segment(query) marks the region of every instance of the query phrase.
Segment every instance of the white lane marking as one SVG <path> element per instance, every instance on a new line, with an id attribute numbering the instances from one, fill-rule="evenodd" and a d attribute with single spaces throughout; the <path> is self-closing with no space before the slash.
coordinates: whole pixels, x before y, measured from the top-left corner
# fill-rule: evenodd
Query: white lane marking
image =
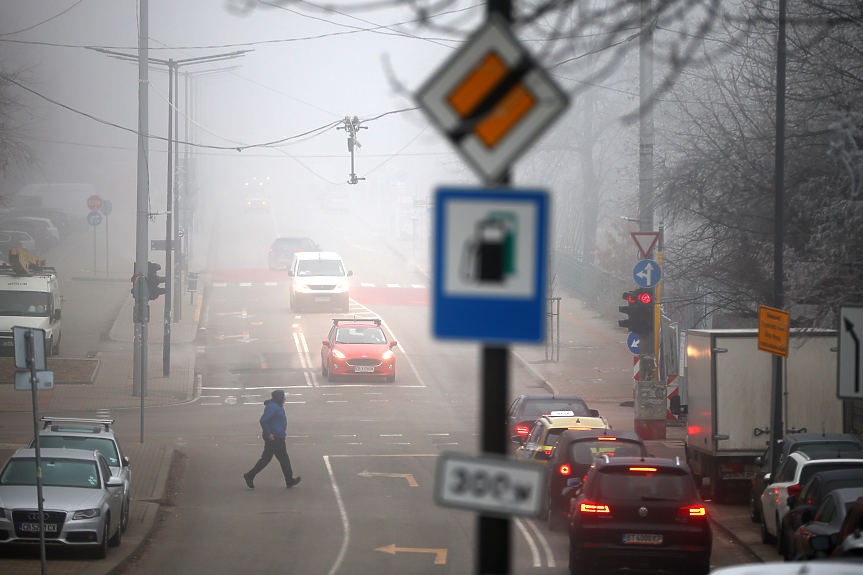
<path id="1" fill-rule="evenodd" d="M 380 392 L 363 392 L 367 395 L 381 395 L 384 393 Z"/>
<path id="2" fill-rule="evenodd" d="M 389 284 L 389 283 L 385 285 L 390 288 L 399 288 L 401 287 L 400 284 Z"/>
<path id="3" fill-rule="evenodd" d="M 309 368 L 308 364 L 306 362 L 306 358 L 303 352 L 302 345 L 300 342 L 300 337 L 302 334 L 297 332 L 293 332 L 293 336 L 301 365 L 301 367 L 305 370 Z M 308 387 L 312 387 L 313 385 L 309 372 L 307 371 L 304 371 L 304 378 Z"/>
<path id="4" fill-rule="evenodd" d="M 535 523 L 532 519 L 526 519 L 525 521 L 536 535 L 539 541 L 542 546 L 546 556 L 547 566 L 550 568 L 555 568 L 556 564 L 553 552 L 548 542 Z"/>
<path id="5" fill-rule="evenodd" d="M 277 286 L 278 284 L 278 282 L 264 282 L 264 286 Z"/>
<path id="6" fill-rule="evenodd" d="M 538 548 L 529 533 L 520 519 L 515 517 L 514 522 L 524 537 L 530 549 L 533 560 L 533 567 L 542 567 L 541 559 Z"/>
<path id="7" fill-rule="evenodd" d="M 382 400 L 372 399 L 374 400 L 370 400 L 370 402 L 387 402 L 390 400 Z"/>
<path id="8" fill-rule="evenodd" d="M 202 395 L 198 397 L 201 399 L 209 399 L 221 397 L 217 395 Z"/>
<path id="9" fill-rule="evenodd" d="M 430 433 L 429 436 L 448 436 L 451 434 L 447 433 Z"/>
<path id="10" fill-rule="evenodd" d="M 215 287 L 227 287 L 227 283 L 213 283 L 212 286 Z"/>
<path id="11" fill-rule="evenodd" d="M 419 387 L 426 387 L 426 386 L 415 365 L 401 344 L 400 342 L 397 346 L 404 356 L 404 357 L 408 362 L 419 383 Z M 381 316 L 361 304 L 357 304 L 363 309 L 381 319 L 381 323 L 397 342 L 399 339 Z M 416 387 L 414 386 L 396 386 L 399 387 Z"/>
<path id="12" fill-rule="evenodd" d="M 286 401 L 283 403 L 290 404 L 304 404 L 307 402 L 303 401 Z"/>
<path id="13" fill-rule="evenodd" d="M 299 388 L 301 389 L 306 386 L 271 386 L 249 387 L 217 387 L 219 386 L 205 387 L 203 386 L 199 389 L 213 391 L 228 390 L 271 390 L 276 389 L 295 388 Z M 296 393 L 294 394 L 286 394 L 289 395 L 302 395 L 302 393 Z"/>
<path id="14" fill-rule="evenodd" d="M 408 442 L 387 442 L 388 445 L 410 445 L 410 443 Z"/>
<path id="15" fill-rule="evenodd" d="M 322 393 L 323 396 L 339 396 L 343 395 L 343 393 Z"/>
<path id="16" fill-rule="evenodd" d="M 334 437 L 356 437 L 356 434 L 336 434 L 338 435 L 334 435 Z"/>
<path id="17" fill-rule="evenodd" d="M 313 364 L 308 345 L 303 332 L 299 332 L 299 337 L 302 344 L 302 348 L 305 356 L 308 369 L 313 369 Z M 314 372 L 306 372 L 307 380 L 309 381 L 311 386 L 317 387 L 318 383 Z"/>
<path id="18" fill-rule="evenodd" d="M 427 287 L 424 285 L 416 284 L 412 284 L 411 286 L 412 288 L 423 289 Z"/>
<path id="19" fill-rule="evenodd" d="M 379 436 L 384 437 L 401 437 L 404 435 L 402 434 L 382 434 Z"/>
<path id="20" fill-rule="evenodd" d="M 224 405 L 220 402 L 216 402 L 218 403 L 200 403 L 201 406 L 217 406 Z"/>
<path id="21" fill-rule="evenodd" d="M 437 443 L 434 445 L 458 445 L 458 443 L 456 442 L 447 442 L 443 443 Z"/>
<path id="22" fill-rule="evenodd" d="M 347 403 L 347 401 L 345 400 L 327 400 L 327 403 Z"/>
<path id="23" fill-rule="evenodd" d="M 361 283 L 360 285 L 363 287 L 374 287 L 375 284 L 373 283 Z"/>
<path id="24" fill-rule="evenodd" d="M 249 287 L 253 286 L 253 283 L 247 282 L 242 282 L 238 284 L 238 285 L 242 287 Z"/>
<path id="25" fill-rule="evenodd" d="M 299 324 L 292 324 L 292 328 L 298 328 L 299 326 Z"/>
<path id="26" fill-rule="evenodd" d="M 329 475 L 341 518 L 343 530 L 343 541 L 339 552 L 333 565 L 327 575 L 334 575 L 339 569 L 344 559 L 350 540 L 350 524 L 340 492 L 329 460 L 329 456 L 323 456 L 324 461 Z"/>
<path id="27" fill-rule="evenodd" d="M 294 319 L 301 319 L 302 316 L 298 315 L 297 316 L 296 314 Z"/>

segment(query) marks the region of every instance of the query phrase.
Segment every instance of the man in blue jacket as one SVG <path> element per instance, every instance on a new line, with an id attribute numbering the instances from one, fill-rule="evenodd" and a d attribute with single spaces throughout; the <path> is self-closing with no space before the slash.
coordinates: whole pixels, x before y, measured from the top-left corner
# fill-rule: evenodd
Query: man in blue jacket
<path id="1" fill-rule="evenodd" d="M 293 477 L 291 464 L 286 448 L 286 433 L 287 421 L 284 408 L 285 394 L 284 390 L 273 390 L 272 398 L 265 401 L 265 408 L 259 422 L 262 428 L 262 434 L 265 444 L 260 458 L 253 469 L 243 475 L 247 486 L 252 489 L 256 488 L 253 482 L 255 476 L 268 465 L 274 456 L 279 461 L 286 483 L 287 488 L 291 488 L 301 482 L 301 476 Z"/>

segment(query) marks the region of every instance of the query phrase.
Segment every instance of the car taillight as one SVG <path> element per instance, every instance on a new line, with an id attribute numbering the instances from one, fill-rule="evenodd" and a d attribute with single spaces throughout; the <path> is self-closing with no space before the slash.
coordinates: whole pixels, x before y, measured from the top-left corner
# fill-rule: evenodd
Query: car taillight
<path id="1" fill-rule="evenodd" d="M 599 504 L 591 502 L 584 502 L 580 504 L 580 511 L 583 513 L 610 513 L 610 509 L 607 505 Z"/>
<path id="2" fill-rule="evenodd" d="M 598 437 L 597 439 L 600 441 L 617 441 L 617 438 L 615 437 Z"/>
<path id="3" fill-rule="evenodd" d="M 802 485 L 800 484 L 797 484 L 787 487 L 787 495 L 790 496 L 798 496 L 802 489 Z"/>
<path id="4" fill-rule="evenodd" d="M 593 428 L 587 427 L 569 427 L 566 429 L 571 430 L 590 430 Z"/>
<path id="5" fill-rule="evenodd" d="M 706 508 L 703 506 L 696 505 L 692 506 L 681 507 L 678 512 L 678 517 L 706 517 Z"/>
<path id="6" fill-rule="evenodd" d="M 549 456 L 551 454 L 552 450 L 544 450 L 544 454 L 547 456 Z"/>
<path id="7" fill-rule="evenodd" d="M 648 467 L 631 467 L 628 469 L 632 472 L 646 472 L 650 473 L 655 472 L 658 470 L 656 468 Z"/>
<path id="8" fill-rule="evenodd" d="M 564 464 L 559 467 L 559 473 L 562 475 L 569 475 L 571 472 L 571 468 L 568 464 Z"/>
<path id="9" fill-rule="evenodd" d="M 518 435 L 524 436 L 528 435 L 530 429 L 526 426 L 520 425 L 515 427 L 515 430 Z"/>

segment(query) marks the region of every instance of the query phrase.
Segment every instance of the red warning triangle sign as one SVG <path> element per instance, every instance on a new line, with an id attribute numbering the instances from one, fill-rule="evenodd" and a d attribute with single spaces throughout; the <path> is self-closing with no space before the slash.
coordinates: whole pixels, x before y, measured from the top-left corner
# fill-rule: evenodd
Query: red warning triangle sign
<path id="1" fill-rule="evenodd" d="M 644 259 L 650 259 L 650 255 L 658 240 L 660 232 L 632 232 L 631 235 Z M 644 246 L 648 246 L 645 250 Z"/>

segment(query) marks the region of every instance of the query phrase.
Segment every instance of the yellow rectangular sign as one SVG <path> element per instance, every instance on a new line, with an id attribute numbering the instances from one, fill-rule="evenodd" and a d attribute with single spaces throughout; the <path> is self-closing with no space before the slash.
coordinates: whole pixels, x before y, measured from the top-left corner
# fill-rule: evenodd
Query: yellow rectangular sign
<path id="1" fill-rule="evenodd" d="M 776 355 L 787 357 L 788 353 L 788 339 L 790 320 L 790 313 L 786 311 L 765 306 L 759 306 L 758 341 L 758 349 Z"/>

